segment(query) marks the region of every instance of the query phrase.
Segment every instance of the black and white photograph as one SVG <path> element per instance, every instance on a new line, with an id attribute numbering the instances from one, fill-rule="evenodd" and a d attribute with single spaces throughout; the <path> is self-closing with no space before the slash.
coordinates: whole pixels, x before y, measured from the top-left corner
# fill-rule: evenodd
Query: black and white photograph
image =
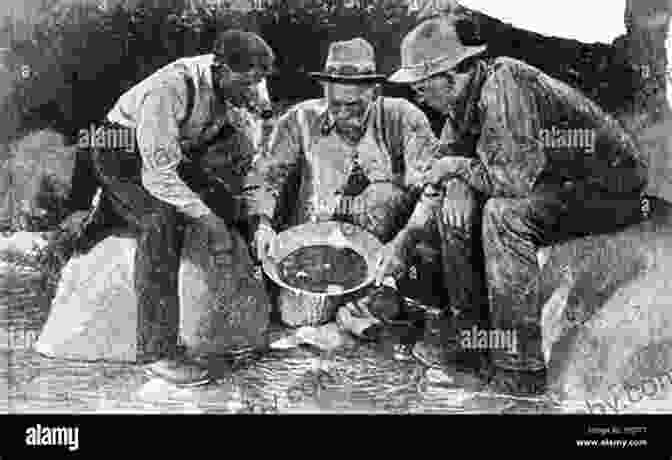
<path id="1" fill-rule="evenodd" d="M 577 452 L 622 451 L 647 458 L 653 449 L 672 459 L 672 441 L 656 439 L 644 416 L 672 414 L 672 68 L 672 1 L 666 0 L 123 0 L 1 0 L 0 17 L 0 412 L 3 422 L 20 428 L 3 434 L 29 458 L 55 453 L 106 452 L 91 443 L 90 414 L 118 430 L 145 431 L 160 418 L 138 420 L 138 415 L 442 415 L 433 437 L 416 422 L 420 440 L 452 434 L 451 445 L 472 445 L 463 422 L 504 439 L 535 438 L 551 451 L 560 426 L 577 426 L 562 442 Z M 171 423 L 204 427 L 232 419 L 199 417 Z M 328 428 L 310 420 L 325 443 Z M 154 435 L 137 433 L 140 444 Z"/>

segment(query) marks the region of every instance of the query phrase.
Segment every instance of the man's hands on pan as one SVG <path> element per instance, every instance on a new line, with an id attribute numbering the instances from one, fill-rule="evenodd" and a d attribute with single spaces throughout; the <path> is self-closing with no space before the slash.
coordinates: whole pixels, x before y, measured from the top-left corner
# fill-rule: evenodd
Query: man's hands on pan
<path id="1" fill-rule="evenodd" d="M 410 247 L 411 241 L 409 236 L 406 232 L 402 231 L 394 239 L 383 246 L 378 254 L 375 271 L 375 285 L 381 285 L 386 278 L 391 277 L 396 280 L 406 272 L 406 264 L 407 254 Z"/>
<path id="2" fill-rule="evenodd" d="M 254 235 L 254 249 L 256 256 L 260 261 L 273 256 L 273 251 L 277 234 L 273 228 L 269 218 L 261 217 Z"/>

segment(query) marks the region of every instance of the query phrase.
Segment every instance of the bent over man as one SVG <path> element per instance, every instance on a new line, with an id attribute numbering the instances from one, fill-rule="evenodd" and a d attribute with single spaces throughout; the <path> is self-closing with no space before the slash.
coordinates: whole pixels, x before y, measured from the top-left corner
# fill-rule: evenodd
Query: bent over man
<path id="1" fill-rule="evenodd" d="M 270 47 L 257 34 L 231 29 L 221 34 L 215 44 L 213 53 L 180 59 L 161 68 L 123 94 L 108 114 L 105 129 L 130 130 L 137 140 L 135 150 L 96 148 L 92 150 L 93 167 L 102 191 L 101 204 L 115 217 L 136 231 L 138 243 L 135 259 L 135 286 L 138 302 L 138 327 L 137 338 L 139 361 L 148 364 L 147 369 L 153 374 L 180 384 L 199 384 L 208 380 L 207 369 L 179 352 L 178 341 L 179 310 L 178 281 L 183 222 L 196 221 L 206 228 L 214 245 L 213 260 L 228 260 L 231 242 L 230 227 L 234 222 L 236 207 L 234 197 L 226 188 L 218 187 L 212 200 L 205 199 L 204 190 L 212 186 L 198 159 L 212 144 L 235 131 L 245 131 L 243 111 L 260 102 L 258 92 L 272 68 L 275 57 Z M 93 222 L 86 230 L 90 235 L 109 223 Z"/>
<path id="2" fill-rule="evenodd" d="M 478 202 L 482 207 L 482 217 L 469 205 L 453 205 L 466 211 L 454 213 L 467 219 L 447 218 L 446 222 L 451 227 L 466 231 L 481 221 L 492 327 L 504 331 L 516 331 L 518 350 L 491 349 L 495 387 L 508 392 L 537 392 L 545 389 L 546 369 L 541 340 L 537 250 L 541 247 L 559 243 L 579 236 L 612 231 L 640 220 L 640 196 L 646 184 L 647 166 L 633 141 L 615 120 L 578 91 L 523 62 L 506 57 L 484 58 L 485 46 L 464 46 L 454 17 L 446 16 L 426 19 L 404 38 L 401 51 L 402 67 L 389 80 L 412 85 L 420 101 L 445 114 L 448 119 L 441 140 L 452 146 L 451 153 L 437 162 L 430 181 L 467 190 L 462 202 Z M 427 356 L 440 356 L 441 352 L 428 346 L 421 351 Z"/>

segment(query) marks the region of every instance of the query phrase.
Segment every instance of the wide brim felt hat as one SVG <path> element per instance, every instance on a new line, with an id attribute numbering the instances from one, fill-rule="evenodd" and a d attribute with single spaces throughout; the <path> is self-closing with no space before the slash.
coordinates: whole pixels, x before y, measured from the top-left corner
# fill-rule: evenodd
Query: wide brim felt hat
<path id="1" fill-rule="evenodd" d="M 314 72 L 309 72 L 309 75 L 315 79 L 321 81 L 347 83 L 361 83 L 382 82 L 386 81 L 387 76 L 377 72 L 373 47 L 369 42 L 362 38 L 356 38 L 351 40 L 334 42 L 330 45 L 326 62 L 322 71 Z"/>
<path id="2" fill-rule="evenodd" d="M 463 44 L 458 35 L 454 19 L 446 16 L 426 19 L 406 35 L 402 41 L 401 50 L 401 67 L 389 77 L 388 81 L 394 83 L 403 83 L 408 84 L 417 82 L 452 69 L 464 60 L 472 56 L 482 53 L 487 49 L 487 45 L 469 46 Z"/>

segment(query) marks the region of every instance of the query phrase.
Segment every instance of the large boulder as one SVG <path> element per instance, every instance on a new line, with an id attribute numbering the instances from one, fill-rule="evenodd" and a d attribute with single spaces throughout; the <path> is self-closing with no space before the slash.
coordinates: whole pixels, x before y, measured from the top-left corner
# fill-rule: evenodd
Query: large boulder
<path id="1" fill-rule="evenodd" d="M 86 254 L 72 259 L 66 264 L 47 320 L 34 349 L 47 356 L 78 360 L 136 362 L 138 357 L 136 332 L 138 327 L 137 300 L 133 287 L 134 259 L 137 246 L 132 234 L 116 232 L 106 237 Z M 216 271 L 213 265 L 207 232 L 194 223 L 186 229 L 179 280 L 181 342 L 193 353 L 225 353 L 243 347 L 265 344 L 265 331 L 269 324 L 270 304 L 259 280 L 254 275 L 246 244 L 237 232 L 231 231 L 231 256 L 228 267 Z"/>
<path id="2" fill-rule="evenodd" d="M 180 335 L 183 342 L 191 352 L 202 354 L 214 354 L 227 353 L 241 348 L 265 346 L 266 342 L 265 332 L 270 324 L 271 303 L 267 295 L 261 272 L 253 262 L 247 245 L 238 231 L 232 228 L 229 235 L 231 249 L 226 260 L 218 262 L 224 264 L 224 268 L 216 269 L 209 244 L 208 233 L 206 229 L 199 225 L 194 224 L 187 227 L 180 271 Z"/>
<path id="3" fill-rule="evenodd" d="M 672 368 L 672 311 L 669 307 L 672 296 L 672 284 L 668 276 L 672 268 L 672 205 L 663 201 L 658 201 L 650 220 L 615 233 L 577 239 L 561 245 L 543 249 L 540 254 L 542 263 L 542 323 L 545 353 L 551 372 L 551 380 L 575 398 L 604 399 L 618 387 L 623 395 L 623 388 L 666 373 Z"/>
<path id="4" fill-rule="evenodd" d="M 105 238 L 87 254 L 70 260 L 63 269 L 60 282 L 53 300 L 48 318 L 35 345 L 35 350 L 47 356 L 68 359 L 91 361 L 103 360 L 133 362 L 137 357 L 136 331 L 137 327 L 137 299 L 133 287 L 133 271 L 136 243 L 132 235 L 121 233 Z"/>

